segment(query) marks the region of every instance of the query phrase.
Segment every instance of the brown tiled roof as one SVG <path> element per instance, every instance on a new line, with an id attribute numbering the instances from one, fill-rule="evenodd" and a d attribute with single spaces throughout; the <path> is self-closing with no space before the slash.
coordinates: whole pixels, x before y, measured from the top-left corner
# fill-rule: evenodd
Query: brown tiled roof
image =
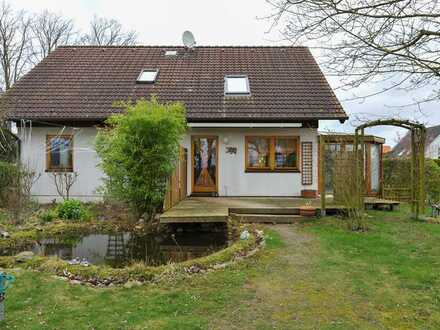
<path id="1" fill-rule="evenodd" d="M 409 131 L 399 142 L 397 145 L 395 145 L 390 154 L 391 157 L 407 157 L 411 155 L 411 134 Z M 440 134 L 440 125 L 436 125 L 438 126 L 426 127 L 426 135 L 425 148 L 429 147 L 429 146 Z"/>
<path id="2" fill-rule="evenodd" d="M 324 119 L 347 119 L 346 115 L 308 49 L 304 47 L 197 47 L 189 52 L 182 47 L 152 46 L 119 47 L 67 46 L 58 48 L 19 81 L 2 98 L 3 108 L 7 110 L 10 119 L 59 120 L 101 120 L 120 110 L 111 107 L 114 101 L 148 97 L 155 93 L 160 101 L 181 101 L 186 105 L 188 121 L 213 121 L 217 120 L 232 121 L 286 121 Z M 225 74 L 246 74 L 249 78 L 251 95 L 247 97 L 224 97 L 224 78 Z M 153 84 L 137 84 L 136 80 L 142 69 L 160 69 L 157 81 Z M 166 50 L 178 50 L 178 56 L 170 57 L 164 55 Z"/>

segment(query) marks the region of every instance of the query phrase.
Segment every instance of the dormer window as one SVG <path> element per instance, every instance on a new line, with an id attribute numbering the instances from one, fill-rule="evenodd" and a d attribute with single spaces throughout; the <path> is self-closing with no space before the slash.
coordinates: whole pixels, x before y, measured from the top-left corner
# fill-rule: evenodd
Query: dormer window
<path id="1" fill-rule="evenodd" d="M 154 70 L 146 69 L 142 71 L 138 77 L 137 80 L 138 83 L 153 83 L 156 81 L 158 73 L 158 70 L 156 69 Z"/>
<path id="2" fill-rule="evenodd" d="M 226 75 L 225 78 L 225 95 L 249 95 L 250 91 L 249 80 L 247 75 Z"/>

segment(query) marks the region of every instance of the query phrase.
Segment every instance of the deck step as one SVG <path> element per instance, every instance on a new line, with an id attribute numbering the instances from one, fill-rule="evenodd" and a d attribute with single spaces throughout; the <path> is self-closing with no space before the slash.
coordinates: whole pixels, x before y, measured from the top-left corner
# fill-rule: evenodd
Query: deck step
<path id="1" fill-rule="evenodd" d="M 292 223 L 303 220 L 308 220 L 313 218 L 304 217 L 299 215 L 285 214 L 245 214 L 243 213 L 239 214 L 235 213 L 231 213 L 230 215 L 232 219 L 240 222 L 247 223 Z"/>
<path id="2" fill-rule="evenodd" d="M 299 208 L 297 207 L 284 207 L 280 208 L 276 207 L 254 207 L 256 208 L 250 207 L 231 207 L 233 208 L 229 208 L 229 213 L 232 214 L 251 214 L 274 215 L 299 215 Z"/>

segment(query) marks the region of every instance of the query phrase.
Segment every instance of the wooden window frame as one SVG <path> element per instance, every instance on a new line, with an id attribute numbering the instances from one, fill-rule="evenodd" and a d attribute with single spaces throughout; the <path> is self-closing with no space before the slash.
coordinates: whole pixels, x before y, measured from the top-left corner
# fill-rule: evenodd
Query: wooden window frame
<path id="1" fill-rule="evenodd" d="M 245 172 L 253 173 L 257 172 L 270 173 L 278 173 L 289 172 L 300 173 L 301 155 L 300 138 L 299 136 L 277 135 L 253 135 L 251 136 L 245 136 Z M 264 138 L 269 139 L 269 166 L 260 168 L 254 167 L 249 166 L 248 151 L 248 144 L 249 140 L 256 138 Z M 275 148 L 277 139 L 292 139 L 296 140 L 296 154 L 297 152 L 296 167 L 276 167 L 275 156 Z"/>
<path id="2" fill-rule="evenodd" d="M 46 135 L 46 172 L 73 172 L 73 168 L 74 158 L 73 150 L 74 136 L 69 134 L 64 134 L 66 135 Z M 68 167 L 55 167 L 51 166 L 52 161 L 50 149 L 51 149 L 51 140 L 55 138 L 60 138 L 69 139 L 70 141 L 70 145 L 71 149 L 70 166 Z"/>

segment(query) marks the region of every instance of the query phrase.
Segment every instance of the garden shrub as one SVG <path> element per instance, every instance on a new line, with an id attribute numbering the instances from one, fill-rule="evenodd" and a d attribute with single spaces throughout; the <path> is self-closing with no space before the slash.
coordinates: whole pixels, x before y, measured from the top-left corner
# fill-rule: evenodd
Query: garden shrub
<path id="1" fill-rule="evenodd" d="M 47 222 L 51 222 L 58 217 L 58 214 L 56 210 L 52 209 L 47 209 L 49 210 L 44 210 L 39 213 L 39 215 L 38 215 L 41 221 L 47 223 Z"/>
<path id="2" fill-rule="evenodd" d="M 20 175 L 19 174 L 20 170 L 17 165 L 9 162 L 0 161 L 0 207 L 6 207 L 12 190 L 17 188 L 17 179 Z"/>
<path id="3" fill-rule="evenodd" d="M 140 98 L 136 103 L 128 102 L 118 103 L 126 111 L 122 114 L 112 116 L 106 121 L 107 127 L 99 130 L 96 141 L 96 149 L 101 161 L 100 165 L 106 175 L 104 182 L 104 193 L 108 196 L 127 203 L 132 207 L 136 217 L 144 216 L 147 221 L 151 221 L 154 217 L 156 211 L 162 204 L 166 192 L 168 180 L 174 170 L 178 158 L 180 142 L 186 129 L 185 109 L 181 103 L 174 103 L 160 104 L 154 97 L 149 101 Z"/>
<path id="4" fill-rule="evenodd" d="M 31 199 L 31 189 L 34 183 L 39 179 L 41 175 L 25 166 L 23 166 L 8 162 L 0 161 L 0 206 L 6 209 L 10 213 L 12 222 L 16 224 L 21 223 L 28 213 L 33 211 L 34 204 Z"/>
<path id="5" fill-rule="evenodd" d="M 57 207 L 57 214 L 59 218 L 67 220 L 87 220 L 89 217 L 89 213 L 87 209 L 80 201 L 76 200 L 67 200 L 60 203 Z"/>

